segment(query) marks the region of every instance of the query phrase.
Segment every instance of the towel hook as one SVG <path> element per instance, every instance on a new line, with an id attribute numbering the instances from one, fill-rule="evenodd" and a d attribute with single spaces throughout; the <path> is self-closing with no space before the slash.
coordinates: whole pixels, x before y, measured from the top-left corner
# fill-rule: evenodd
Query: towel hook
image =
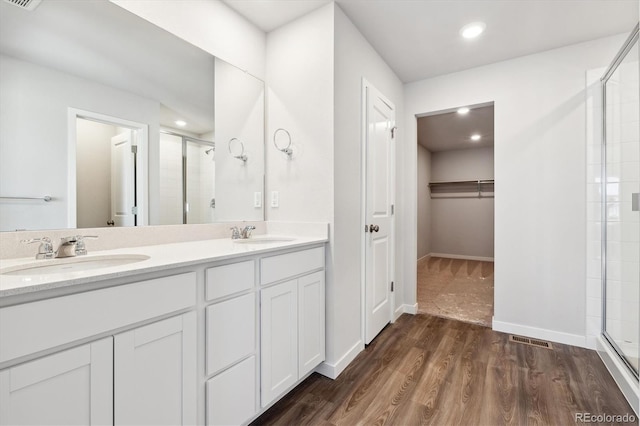
<path id="1" fill-rule="evenodd" d="M 290 159 L 294 151 L 290 148 L 292 143 L 290 134 L 286 129 L 282 128 L 278 128 L 274 133 L 273 140 L 274 146 L 280 151 L 284 153 L 285 153 Z M 285 132 L 288 138 L 288 142 L 287 146 L 283 148 L 279 147 L 277 143 L 276 138 L 277 135 L 279 131 Z"/>
<path id="2" fill-rule="evenodd" d="M 234 137 L 234 138 L 230 139 L 228 143 L 228 149 L 230 154 L 235 158 L 240 160 L 244 162 L 246 162 L 248 158 L 246 154 L 244 154 L 244 144 L 238 139 Z M 239 155 L 235 155 L 232 150 L 232 145 L 233 141 L 237 141 L 240 145 L 241 149 L 241 151 Z"/>

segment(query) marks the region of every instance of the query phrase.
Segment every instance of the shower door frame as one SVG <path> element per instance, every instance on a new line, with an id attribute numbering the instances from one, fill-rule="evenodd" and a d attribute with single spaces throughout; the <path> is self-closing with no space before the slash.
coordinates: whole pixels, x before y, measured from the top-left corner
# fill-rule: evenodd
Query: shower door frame
<path id="1" fill-rule="evenodd" d="M 607 111 L 606 84 L 635 45 L 639 40 L 639 36 L 640 22 L 634 28 L 629 36 L 601 78 L 602 119 L 601 170 L 601 223 L 601 264 L 602 310 L 601 333 L 604 339 L 633 376 L 638 380 L 639 374 L 626 358 L 623 352 L 606 330 L 607 314 L 607 226 L 607 158 L 606 154 L 607 142 L 607 130 L 606 123 Z"/>
<path id="2" fill-rule="evenodd" d="M 162 129 L 161 133 L 181 138 L 182 150 L 182 224 L 187 224 L 188 217 L 187 206 L 188 201 L 187 198 L 187 143 L 189 141 L 196 143 L 200 145 L 208 146 L 212 147 L 215 154 L 215 141 L 209 141 L 200 139 L 173 131 Z"/>

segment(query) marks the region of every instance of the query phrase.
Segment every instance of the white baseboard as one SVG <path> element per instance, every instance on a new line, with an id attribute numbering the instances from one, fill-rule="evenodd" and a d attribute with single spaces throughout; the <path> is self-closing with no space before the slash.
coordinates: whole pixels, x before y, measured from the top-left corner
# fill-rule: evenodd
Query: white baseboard
<path id="1" fill-rule="evenodd" d="M 401 306 L 395 309 L 393 316 L 393 322 L 394 322 L 404 313 L 405 313 L 404 305 L 401 305 Z"/>
<path id="2" fill-rule="evenodd" d="M 418 313 L 418 304 L 416 303 L 412 305 L 406 304 L 402 305 L 400 309 L 402 309 L 403 313 L 406 313 L 414 315 Z"/>
<path id="3" fill-rule="evenodd" d="M 586 336 L 567 333 L 551 330 L 511 323 L 498 321 L 494 318 L 492 324 L 492 328 L 496 331 L 540 339 L 579 347 L 588 348 Z"/>
<path id="4" fill-rule="evenodd" d="M 322 363 L 317 367 L 316 367 L 315 371 L 331 379 L 336 379 L 340 374 L 356 357 L 364 349 L 364 345 L 362 341 L 358 341 L 355 345 L 344 354 L 337 362 L 333 363 L 329 363 L 326 361 Z"/>
<path id="5" fill-rule="evenodd" d="M 598 354 L 621 391 L 635 412 L 636 416 L 640 416 L 640 391 L 637 380 L 631 375 L 627 368 L 613 351 L 610 347 L 608 343 L 602 336 L 597 336 L 596 341 Z"/>
<path id="6" fill-rule="evenodd" d="M 494 258 L 492 257 L 471 256 L 441 253 L 431 253 L 427 256 L 434 257 L 449 258 L 453 259 L 472 260 L 481 261 L 494 262 Z"/>
<path id="7" fill-rule="evenodd" d="M 587 335 L 586 338 L 586 348 L 593 350 L 597 350 L 597 342 L 598 336 Z"/>
<path id="8" fill-rule="evenodd" d="M 427 255 L 420 257 L 422 258 L 417 259 L 418 263 L 419 262 L 432 256 L 430 255 L 432 254 L 427 254 Z"/>

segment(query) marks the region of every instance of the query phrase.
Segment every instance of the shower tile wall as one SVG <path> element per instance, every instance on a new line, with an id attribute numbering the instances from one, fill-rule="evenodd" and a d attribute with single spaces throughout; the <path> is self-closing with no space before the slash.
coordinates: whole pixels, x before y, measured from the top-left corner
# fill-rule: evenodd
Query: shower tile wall
<path id="1" fill-rule="evenodd" d="M 587 127 L 586 131 L 587 145 L 586 168 L 587 172 L 586 179 L 587 191 L 586 198 L 587 204 L 586 208 L 587 220 L 587 274 L 586 293 L 587 297 L 586 304 L 586 333 L 588 340 L 587 345 L 595 349 L 595 337 L 601 334 L 602 313 L 601 258 L 601 179 L 602 157 L 601 150 L 602 118 L 602 103 L 600 77 L 605 73 L 605 68 L 589 70 L 586 75 L 587 85 L 587 102 L 586 115 Z"/>
<path id="2" fill-rule="evenodd" d="M 159 184 L 160 194 L 160 225 L 177 224 L 183 223 L 182 208 L 182 138 L 172 135 L 160 134 L 160 178 Z"/>
<path id="3" fill-rule="evenodd" d="M 187 223 L 209 223 L 215 220 L 214 214 L 215 209 L 211 207 L 211 203 L 215 196 L 215 163 L 212 156 L 204 153 L 210 147 L 187 141 L 187 199 L 189 203 L 189 212 L 187 218 Z"/>

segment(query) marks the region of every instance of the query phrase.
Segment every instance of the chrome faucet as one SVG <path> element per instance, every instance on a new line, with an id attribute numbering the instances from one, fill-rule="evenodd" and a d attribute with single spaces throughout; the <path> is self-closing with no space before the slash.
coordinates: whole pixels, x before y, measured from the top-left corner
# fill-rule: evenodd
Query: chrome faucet
<path id="1" fill-rule="evenodd" d="M 85 238 L 96 239 L 98 238 L 98 236 L 92 235 L 85 236 L 79 235 L 75 237 L 77 238 L 75 251 L 76 255 L 86 255 L 87 253 L 85 242 L 84 240 Z"/>
<path id="2" fill-rule="evenodd" d="M 246 226 L 241 230 L 236 226 L 230 228 L 232 232 L 231 239 L 235 240 L 236 239 L 248 239 L 251 237 L 251 233 L 256 227 L 251 225 L 247 225 L 249 226 Z"/>
<path id="3" fill-rule="evenodd" d="M 61 242 L 57 249 L 55 253 L 55 257 L 58 258 L 72 257 L 82 255 L 86 255 L 87 253 L 86 247 L 84 242 L 84 238 L 99 238 L 96 236 L 89 236 L 75 235 L 77 236 L 72 236 L 61 238 Z"/>
<path id="4" fill-rule="evenodd" d="M 231 239 L 235 240 L 236 239 L 241 239 L 240 231 L 239 230 L 237 226 L 235 226 L 230 228 L 232 232 Z"/>
<path id="5" fill-rule="evenodd" d="M 243 239 L 247 239 L 251 237 L 251 232 L 256 229 L 256 227 L 251 225 L 248 225 L 240 231 L 241 237 Z"/>
<path id="6" fill-rule="evenodd" d="M 22 243 L 29 244 L 36 243 L 40 243 L 37 254 L 36 255 L 36 259 L 50 259 L 54 257 L 53 245 L 49 237 L 42 237 L 41 238 L 37 238 L 21 240 Z"/>

